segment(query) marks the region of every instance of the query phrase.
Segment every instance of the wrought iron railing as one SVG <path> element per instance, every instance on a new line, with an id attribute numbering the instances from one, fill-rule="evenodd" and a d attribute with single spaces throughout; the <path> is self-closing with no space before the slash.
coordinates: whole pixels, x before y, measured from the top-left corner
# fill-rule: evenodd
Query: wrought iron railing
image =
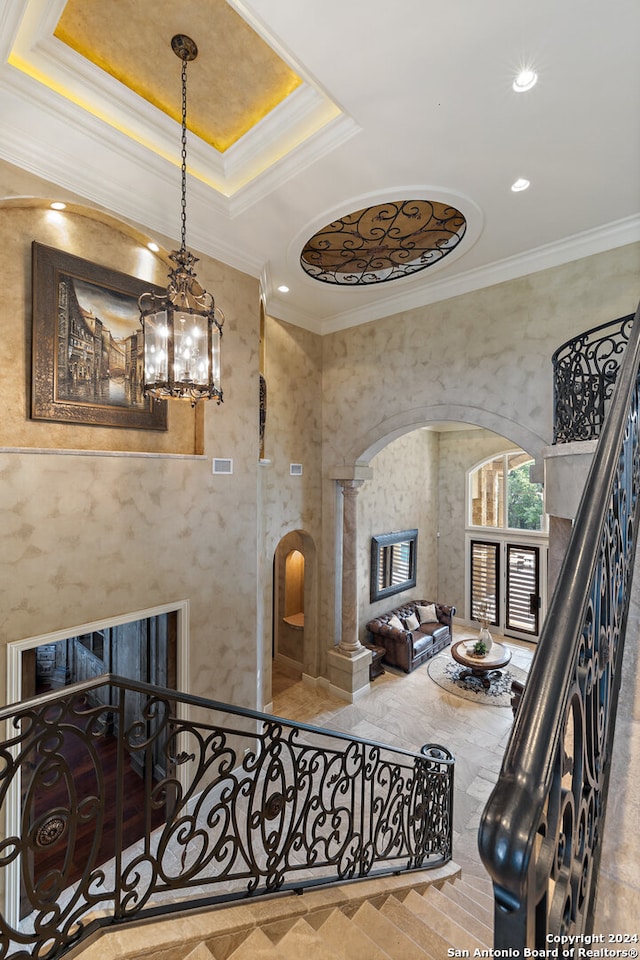
<path id="1" fill-rule="evenodd" d="M 611 398 L 634 318 L 633 314 L 599 325 L 569 340 L 558 348 L 553 355 L 552 360 L 554 375 L 554 443 L 595 439 L 600 435 L 608 403 Z"/>
<path id="2" fill-rule="evenodd" d="M 439 865 L 451 858 L 453 782 L 453 759 L 446 749 L 429 743 L 415 753 L 111 676 L 85 682 L 1 711 L 5 740 L 0 746 L 0 797 L 4 826 L 0 848 L 0 878 L 7 902 L 0 920 L 0 958 L 56 958 L 98 925 L 251 896 Z"/>
<path id="3" fill-rule="evenodd" d="M 637 535 L 637 505 L 640 482 L 639 404 L 640 306 L 629 334 L 629 342 L 615 392 L 573 528 L 573 532 L 516 717 L 498 781 L 483 814 L 479 832 L 480 853 L 495 886 L 495 948 L 537 949 L 549 955 L 548 935 L 564 936 L 591 932 L 629 599 Z"/>

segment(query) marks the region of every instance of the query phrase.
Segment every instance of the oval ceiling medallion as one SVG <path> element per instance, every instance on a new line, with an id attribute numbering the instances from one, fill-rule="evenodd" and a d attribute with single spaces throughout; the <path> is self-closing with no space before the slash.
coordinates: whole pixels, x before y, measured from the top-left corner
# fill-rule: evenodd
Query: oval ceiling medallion
<path id="1" fill-rule="evenodd" d="M 305 244 L 300 257 L 301 267 L 311 277 L 322 282 L 352 286 L 386 282 L 408 276 L 434 265 L 458 246 L 466 232 L 467 222 L 465 216 L 452 205 L 428 200 L 402 200 L 377 204 L 357 211 L 335 220 L 315 233 Z"/>

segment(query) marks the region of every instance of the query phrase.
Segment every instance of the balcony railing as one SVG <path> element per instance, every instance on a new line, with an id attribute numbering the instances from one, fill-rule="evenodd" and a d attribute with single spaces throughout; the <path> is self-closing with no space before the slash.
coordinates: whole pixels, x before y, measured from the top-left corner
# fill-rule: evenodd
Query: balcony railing
<path id="1" fill-rule="evenodd" d="M 553 355 L 552 360 L 554 374 L 554 443 L 560 443 L 593 439 L 599 436 L 604 422 L 607 406 L 611 398 L 634 318 L 633 314 L 595 327 L 571 339 L 559 347 Z"/>
<path id="2" fill-rule="evenodd" d="M 453 759 L 445 748 L 428 744 L 416 753 L 110 676 L 82 683 L 0 711 L 5 740 L 0 746 L 0 802 L 4 826 L 0 848 L 0 877 L 7 905 L 0 919 L 0 958 L 58 957 L 99 925 L 165 912 L 332 882 L 439 866 L 451 858 L 453 778 Z"/>
<path id="3" fill-rule="evenodd" d="M 495 885 L 495 949 L 516 949 L 522 957 L 526 947 L 548 956 L 548 935 L 570 936 L 591 933 L 608 788 L 611 754 L 637 534 L 640 473 L 639 403 L 640 395 L 640 306 L 631 327 L 625 357 L 574 525 L 573 532 L 516 717 L 498 781 L 483 814 L 479 835 L 480 853 Z"/>

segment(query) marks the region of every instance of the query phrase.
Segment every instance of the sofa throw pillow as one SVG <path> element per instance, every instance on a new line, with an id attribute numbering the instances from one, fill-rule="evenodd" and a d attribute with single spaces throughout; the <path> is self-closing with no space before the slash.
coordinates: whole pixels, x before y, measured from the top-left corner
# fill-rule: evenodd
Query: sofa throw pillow
<path id="1" fill-rule="evenodd" d="M 404 631 L 405 628 L 399 618 L 394 614 L 389 618 L 388 623 L 390 627 Z"/>
<path id="2" fill-rule="evenodd" d="M 418 617 L 414 614 L 411 614 L 404 619 L 405 626 L 408 631 L 418 629 L 419 625 Z"/>
<path id="3" fill-rule="evenodd" d="M 430 604 L 426 606 L 417 605 L 416 610 L 421 623 L 428 622 L 434 622 L 438 620 L 435 604 Z"/>

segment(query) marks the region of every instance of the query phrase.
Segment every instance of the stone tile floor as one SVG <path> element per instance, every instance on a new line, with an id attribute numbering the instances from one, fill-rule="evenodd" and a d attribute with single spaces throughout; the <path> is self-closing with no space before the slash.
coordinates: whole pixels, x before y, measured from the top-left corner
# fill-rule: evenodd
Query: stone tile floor
<path id="1" fill-rule="evenodd" d="M 384 674 L 371 683 L 369 692 L 350 704 L 321 689 L 287 675 L 274 663 L 272 713 L 284 718 L 315 725 L 414 750 L 426 743 L 436 743 L 448 748 L 455 756 L 454 805 L 454 859 L 478 863 L 477 831 L 482 810 L 496 781 L 513 722 L 511 709 L 471 701 L 447 693 L 430 678 L 426 662 L 409 675 L 387 666 Z M 535 648 L 535 644 L 495 636 L 512 650 L 512 664 L 528 671 Z M 455 633 L 457 639 L 474 636 L 473 629 L 459 628 Z"/>

